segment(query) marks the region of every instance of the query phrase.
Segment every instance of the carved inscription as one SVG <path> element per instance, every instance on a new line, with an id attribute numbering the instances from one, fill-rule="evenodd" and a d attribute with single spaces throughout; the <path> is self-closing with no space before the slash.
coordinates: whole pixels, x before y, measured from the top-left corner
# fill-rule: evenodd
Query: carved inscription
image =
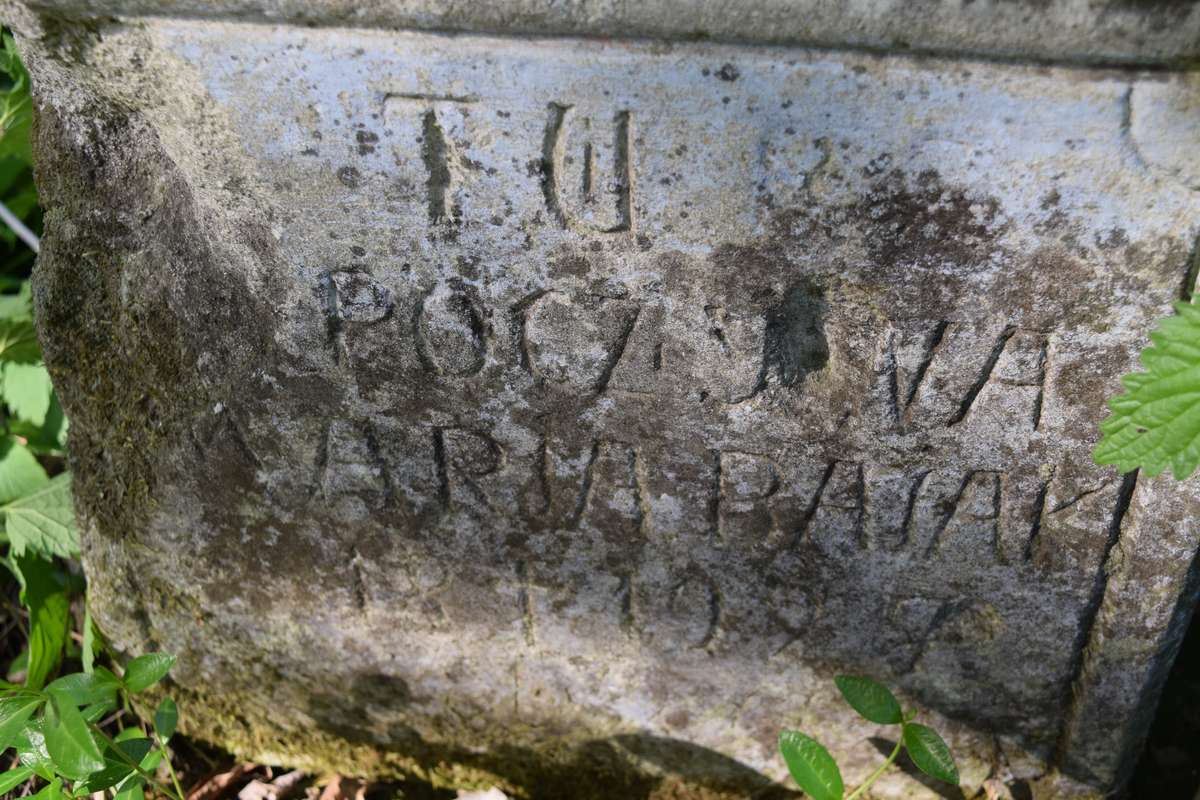
<path id="1" fill-rule="evenodd" d="M 574 106 L 552 102 L 549 107 L 549 116 L 543 146 L 543 188 L 547 210 L 565 227 L 591 233 L 619 233 L 634 231 L 634 220 L 631 115 L 629 111 L 617 111 L 610 125 L 576 114 Z M 572 139 L 579 141 L 578 156 L 567 153 Z"/>
<path id="2" fill-rule="evenodd" d="M 391 313 L 394 306 L 394 296 L 392 291 L 364 272 L 339 271 L 329 274 L 327 302 L 328 312 L 331 317 L 344 322 L 359 323 L 372 323 L 382 321 Z"/>
<path id="3" fill-rule="evenodd" d="M 418 353 L 423 365 L 433 374 L 458 377 L 472 375 L 480 371 L 485 363 L 489 333 L 484 311 L 473 288 L 460 281 L 451 281 L 428 292 L 417 306 L 414 318 L 414 330 Z"/>
<path id="4" fill-rule="evenodd" d="M 477 102 L 478 97 L 468 96 L 410 93 L 392 93 L 385 96 L 384 105 L 385 114 L 399 113 L 403 110 L 415 111 L 421 114 L 420 151 L 426 174 L 426 203 L 429 222 L 434 226 L 457 227 L 462 223 L 462 204 L 467 174 L 471 168 L 456 140 L 463 138 L 464 119 L 467 113 L 465 107 Z"/>
<path id="5" fill-rule="evenodd" d="M 558 292 L 546 292 L 524 307 L 523 335 L 521 349 L 529 369 L 536 376 L 551 383 L 567 385 L 575 389 L 598 394 L 604 391 L 623 352 L 638 318 L 639 306 L 627 301 L 591 296 L 573 298 Z"/>
<path id="6" fill-rule="evenodd" d="M 439 497 L 444 508 L 449 509 L 453 506 L 468 507 L 476 504 L 491 508 L 491 498 L 479 481 L 485 476 L 492 474 L 501 468 L 504 462 L 504 452 L 496 441 L 486 434 L 460 428 L 436 428 L 433 432 L 433 456 L 438 479 Z"/>
<path id="7" fill-rule="evenodd" d="M 1029 430 L 1040 428 L 1044 395 L 1049 334 L 1006 326 L 999 329 L 975 328 L 958 323 L 940 322 L 925 331 L 893 331 L 888 334 L 885 379 L 888 383 L 893 417 L 906 425 L 932 421 L 948 426 L 956 426 L 978 417 L 1010 424 L 1018 422 Z M 974 370 L 962 367 L 975 364 Z"/>

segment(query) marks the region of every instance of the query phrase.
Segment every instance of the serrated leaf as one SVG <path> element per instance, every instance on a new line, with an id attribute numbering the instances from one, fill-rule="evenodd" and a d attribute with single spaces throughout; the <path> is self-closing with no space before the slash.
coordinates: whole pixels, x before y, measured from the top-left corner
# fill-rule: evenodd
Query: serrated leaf
<path id="1" fill-rule="evenodd" d="M 841 800 L 844 792 L 844 783 L 836 762 L 826 749 L 815 740 L 799 732 L 784 730 L 780 736 L 780 749 L 790 773 L 801 789 L 814 800 Z"/>
<path id="2" fill-rule="evenodd" d="M 8 503 L 33 493 L 48 484 L 50 480 L 45 470 L 30 450 L 10 437 L 0 438 L 0 504 Z"/>
<path id="3" fill-rule="evenodd" d="M 38 490 L 0 506 L 0 511 L 5 519 L 6 530 L 14 552 L 20 555 L 28 550 L 41 554 L 46 557 L 59 556 L 66 558 L 77 556 L 79 552 L 79 537 L 75 520 L 70 473 L 62 473 L 52 479 Z"/>
<path id="4" fill-rule="evenodd" d="M 68 423 L 56 395 L 52 393 L 50 399 L 50 405 L 43 423 L 40 427 L 13 417 L 9 419 L 9 433 L 24 438 L 26 447 L 36 454 L 47 454 L 58 455 L 62 453 L 65 443 Z"/>
<path id="5" fill-rule="evenodd" d="M 32 768 L 21 766 L 10 770 L 0 775 L 0 795 L 5 795 L 13 789 L 25 782 L 34 774 Z"/>
<path id="6" fill-rule="evenodd" d="M 18 695 L 0 699 L 0 752 L 14 745 L 25 724 L 45 701 L 42 697 L 30 695 Z"/>
<path id="7" fill-rule="evenodd" d="M 24 318 L 11 318 L 9 319 L 0 319 L 0 362 L 34 364 L 41 361 L 41 352 L 32 320 Z"/>
<path id="8" fill-rule="evenodd" d="M 136 657 L 130 661 L 126 667 L 123 681 L 128 691 L 135 693 L 142 691 L 156 683 L 166 675 L 175 662 L 175 656 L 162 653 L 151 653 Z"/>
<path id="9" fill-rule="evenodd" d="M 956 785 L 960 782 L 957 768 L 949 748 L 942 738 L 931 728 L 915 723 L 907 723 L 903 729 L 903 742 L 913 762 L 919 769 L 932 777 Z"/>
<path id="10" fill-rule="evenodd" d="M 31 159 L 30 144 L 30 127 L 32 119 L 32 107 L 29 76 L 20 59 L 13 38 L 5 34 L 3 41 L 3 70 L 11 80 L 11 87 L 0 96 L 0 156 L 15 156 L 27 162 Z"/>
<path id="11" fill-rule="evenodd" d="M 46 686 L 46 691 L 76 706 L 86 706 L 115 702 L 116 694 L 120 684 L 116 678 L 109 673 L 95 672 L 91 673 L 73 673 L 60 677 Z"/>
<path id="12" fill-rule="evenodd" d="M 1176 307 L 1177 314 L 1161 321 L 1151 338 L 1152 344 L 1140 354 L 1144 371 L 1122 377 L 1125 394 L 1111 398 L 1108 404 L 1112 413 L 1099 424 L 1103 436 L 1092 455 L 1097 464 L 1114 464 L 1122 473 L 1141 469 L 1150 477 L 1169 469 L 1180 481 L 1190 476 L 1200 464 L 1200 308 L 1181 302 Z"/>
<path id="13" fill-rule="evenodd" d="M 26 280 L 21 282 L 18 292 L 0 294 L 0 319 L 30 319 L 32 314 L 32 297 L 30 281 Z M 5 198 L 6 204 L 12 198 Z M 13 211 L 20 216 L 20 211 Z"/>
<path id="14" fill-rule="evenodd" d="M 3 368 L 3 397 L 6 404 L 17 418 L 36 427 L 44 425 L 51 404 L 52 388 L 50 376 L 44 365 L 38 364 L 6 363 Z"/>
<path id="15" fill-rule="evenodd" d="M 170 739 L 175 732 L 178 720 L 178 709 L 172 698 L 168 696 L 162 699 L 154 715 L 154 730 L 164 742 Z"/>
<path id="16" fill-rule="evenodd" d="M 30 619 L 29 652 L 25 684 L 28 688 L 40 689 L 48 678 L 59 666 L 68 637 L 70 615 L 66 576 L 50 562 L 28 552 L 10 559 L 22 588 L 20 596 L 22 604 L 28 609 Z"/>
<path id="17" fill-rule="evenodd" d="M 848 704 L 866 720 L 879 724 L 899 724 L 902 720 L 902 712 L 899 702 L 887 688 L 875 681 L 864 677 L 843 675 L 835 677 L 835 683 Z"/>
<path id="18" fill-rule="evenodd" d="M 105 767 L 105 761 L 98 745 L 80 711 L 72 704 L 52 695 L 46 707 L 43 726 L 47 750 L 55 767 L 59 773 L 71 779 L 82 780 Z"/>

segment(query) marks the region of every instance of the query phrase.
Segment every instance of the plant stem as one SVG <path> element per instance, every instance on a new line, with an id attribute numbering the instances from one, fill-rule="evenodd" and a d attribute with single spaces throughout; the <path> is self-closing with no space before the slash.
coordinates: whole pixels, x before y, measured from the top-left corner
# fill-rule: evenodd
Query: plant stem
<path id="1" fill-rule="evenodd" d="M 92 724 L 91 729 L 102 738 L 109 747 L 128 765 L 155 788 L 165 796 L 177 800 L 185 800 L 182 792 L 173 793 L 171 788 L 162 784 L 118 747 L 115 741 L 96 725 Z"/>
<path id="2" fill-rule="evenodd" d="M 179 798 L 183 798 L 184 794 L 180 786 L 177 776 L 170 758 L 166 750 L 166 742 L 156 731 L 154 735 L 159 745 L 159 749 L 163 759 L 166 763 L 174 787 Z"/>
<path id="3" fill-rule="evenodd" d="M 855 800 L 873 784 L 897 758 L 902 747 L 903 735 L 901 735 L 896 744 L 893 750 L 884 763 L 879 767 L 861 784 L 848 796 L 844 800 Z"/>

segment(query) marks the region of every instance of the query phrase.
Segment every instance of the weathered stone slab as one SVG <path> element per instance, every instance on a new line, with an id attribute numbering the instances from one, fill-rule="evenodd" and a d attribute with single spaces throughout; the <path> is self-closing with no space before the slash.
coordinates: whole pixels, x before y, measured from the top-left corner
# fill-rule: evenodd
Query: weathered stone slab
<path id="1" fill-rule="evenodd" d="M 647 796 L 674 786 L 739 796 L 782 775 L 774 740 L 784 723 L 815 732 L 844 757 L 852 781 L 880 759 L 833 695 L 829 675 L 847 667 L 887 678 L 947 721 L 969 787 L 1005 763 L 1039 762 L 1097 790 L 1118 784 L 1130 766 L 1195 598 L 1190 576 L 1200 512 L 1192 485 L 1120 477 L 1089 460 L 1104 402 L 1169 304 L 1190 291 L 1200 198 L 1168 130 L 1194 131 L 1194 82 L 1177 75 L 713 44 L 513 38 L 259 25 L 161 16 L 79 24 L 26 17 L 24 35 L 38 94 L 37 148 L 48 217 L 35 294 L 46 352 L 72 420 L 72 448 L 95 614 L 118 649 L 172 649 L 192 728 L 255 756 L 462 781 L 491 776 L 538 796 Z M 919 784 L 897 775 L 887 796 L 927 796 Z"/>
<path id="2" fill-rule="evenodd" d="M 618 0 L 489 0 L 485 2 L 444 2 L 440 0 L 115 0 L 30 0 L 29 6 L 56 14 L 162 15 L 265 22 L 516 34 L 654 38 L 861 48 L 1088 63 L 1118 63 L 1152 65 L 1193 63 L 1200 55 L 1200 7 L 1190 0 L 778 0 L 740 0 L 733 6 L 725 0 L 660 0 L 656 2 L 622 2 Z"/>

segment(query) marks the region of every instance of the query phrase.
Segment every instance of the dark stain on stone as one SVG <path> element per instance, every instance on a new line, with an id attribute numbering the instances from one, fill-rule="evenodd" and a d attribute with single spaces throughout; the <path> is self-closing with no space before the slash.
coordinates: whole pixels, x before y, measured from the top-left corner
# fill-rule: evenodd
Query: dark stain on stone
<path id="1" fill-rule="evenodd" d="M 569 254 L 550 262 L 551 274 L 557 277 L 562 276 L 569 276 L 579 278 L 585 278 L 590 270 L 590 265 L 586 258 L 578 254 Z"/>
<path id="2" fill-rule="evenodd" d="M 960 265 L 970 264 L 985 258 L 999 232 L 997 222 L 999 203 L 995 198 L 971 198 L 962 187 L 945 186 L 935 170 L 926 170 L 918 175 L 914 185 L 910 186 L 903 171 L 895 170 L 874 183 L 853 209 L 864 217 L 865 243 L 874 263 L 882 267 L 935 266 L 948 261 Z"/>
<path id="3" fill-rule="evenodd" d="M 357 149 L 360 156 L 375 152 L 375 145 L 379 140 L 378 135 L 373 132 L 364 130 L 358 130 L 355 135 L 357 143 Z"/>
<path id="4" fill-rule="evenodd" d="M 736 81 L 740 76 L 740 70 L 731 63 L 726 63 L 714 74 L 721 80 L 728 82 Z"/>
<path id="5" fill-rule="evenodd" d="M 783 302 L 768 311 L 764 343 L 762 380 L 771 380 L 787 388 L 802 383 L 809 374 L 823 368 L 829 360 L 829 345 L 824 332 L 824 322 L 828 309 L 823 290 L 813 282 L 805 279 L 786 292 Z"/>

